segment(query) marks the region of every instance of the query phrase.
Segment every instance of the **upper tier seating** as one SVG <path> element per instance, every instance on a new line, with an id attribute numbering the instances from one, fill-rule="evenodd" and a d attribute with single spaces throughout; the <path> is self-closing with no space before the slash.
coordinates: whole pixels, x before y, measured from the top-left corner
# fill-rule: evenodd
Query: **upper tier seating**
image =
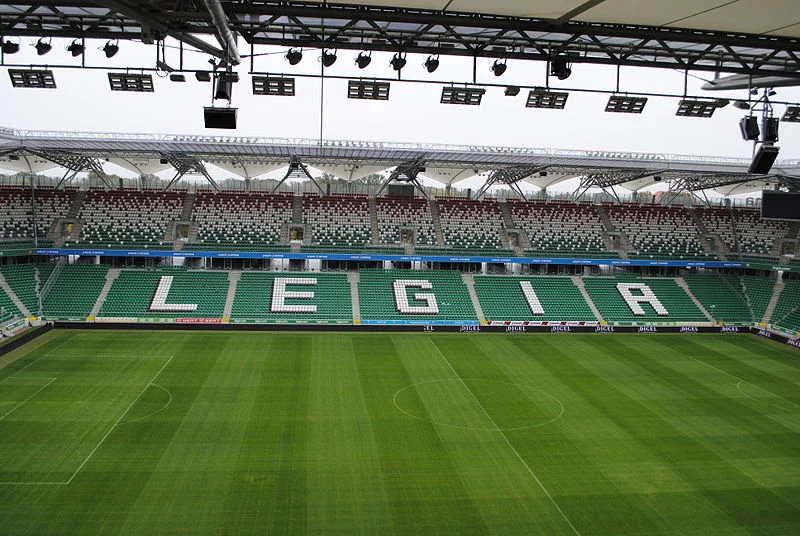
<path id="1" fill-rule="evenodd" d="M 292 221 L 292 195 L 268 195 L 260 193 L 225 193 L 203 192 L 196 194 L 192 218 L 198 225 L 198 243 L 185 245 L 184 249 L 239 250 L 274 250 L 273 246 L 279 243 L 282 226 Z"/>
<path id="2" fill-rule="evenodd" d="M 171 250 L 171 245 L 164 240 L 169 222 L 180 218 L 184 202 L 185 194 L 177 192 L 150 192 L 127 190 L 106 190 L 93 189 L 88 192 L 78 218 L 84 221 L 79 245 L 86 246 L 116 248 L 127 247 L 165 247 Z"/>
<path id="3" fill-rule="evenodd" d="M 38 301 L 36 285 L 36 266 L 31 264 L 0 265 L 0 271 L 12 290 L 33 315 L 38 313 Z"/>
<path id="4" fill-rule="evenodd" d="M 37 232 L 40 243 L 47 235 L 54 221 L 66 217 L 75 198 L 75 190 L 57 190 L 46 188 L 40 188 L 36 190 L 36 210 Z"/>
<path id="5" fill-rule="evenodd" d="M 459 272 L 443 270 L 378 270 L 366 269 L 360 271 L 359 292 L 359 301 L 362 319 L 368 320 L 477 320 L 468 289 Z M 405 297 L 409 306 L 397 301 L 395 283 L 399 280 L 409 280 L 423 283 L 405 289 Z M 435 296 L 435 306 L 422 296 L 431 294 Z M 429 312 L 420 313 L 419 308 L 428 308 Z M 415 295 L 421 295 L 420 299 L 415 299 Z"/>
<path id="6" fill-rule="evenodd" d="M 167 268 L 154 270 L 122 270 L 112 284 L 97 316 L 109 317 L 222 318 L 228 289 L 228 272 L 220 271 L 204 271 Z M 172 277 L 167 293 L 164 281 L 163 276 Z M 183 304 L 187 307 L 176 307 Z M 153 300 L 160 297 L 160 301 Z"/>
<path id="7" fill-rule="evenodd" d="M 646 257 L 669 259 L 693 258 L 706 257 L 702 246 L 698 239 L 698 233 L 690 214 L 685 208 L 677 207 L 608 205 L 606 209 L 609 217 L 616 230 L 624 232 L 629 239 L 634 250 L 628 254 L 631 258 Z"/>
<path id="8" fill-rule="evenodd" d="M 800 279 L 793 279 L 785 282 L 785 286 L 779 298 L 769 323 L 794 332 L 800 332 Z"/>
<path id="9" fill-rule="evenodd" d="M 602 236 L 603 226 L 596 211 L 590 205 L 565 202 L 530 202 L 511 200 L 508 205 L 515 226 L 525 231 L 529 238 L 532 247 L 525 253 L 555 256 L 567 256 L 576 254 L 584 256 L 607 256 Z"/>
<path id="10" fill-rule="evenodd" d="M 491 321 L 597 321 L 578 288 L 570 277 L 556 277 L 538 276 L 534 277 L 474 276 L 475 288 L 486 320 Z M 543 310 L 543 314 L 534 314 L 531 306 L 526 298 L 522 283 L 529 283 L 541 305 Z"/>
<path id="11" fill-rule="evenodd" d="M 696 209 L 699 216 L 709 233 L 718 234 L 730 252 L 771 257 L 773 248 L 777 240 L 786 236 L 789 226 L 788 221 L 762 220 L 758 210 L 738 208 L 732 210 L 734 222 L 731 221 L 731 211 L 726 208 L 703 208 Z M 737 238 L 739 249 L 736 247 Z M 774 262 L 774 258 L 769 260 Z"/>
<path id="12" fill-rule="evenodd" d="M 87 317 L 90 313 L 105 283 L 108 270 L 108 265 L 73 264 L 64 266 L 49 293 L 43 303 L 43 314 L 47 317 L 64 317 L 80 319 Z"/>
<path id="13" fill-rule="evenodd" d="M 370 243 L 372 237 L 368 201 L 366 196 L 331 196 L 323 197 L 307 195 L 303 197 L 303 218 L 305 223 L 311 226 L 313 243 L 322 246 L 331 246 L 362 247 Z"/>
<path id="14" fill-rule="evenodd" d="M 428 202 L 424 199 L 408 198 L 388 198 L 382 197 L 376 199 L 377 216 L 380 244 L 401 244 L 400 227 L 411 227 L 416 230 L 415 245 L 436 245 L 436 235 Z"/>
<path id="15" fill-rule="evenodd" d="M 32 216 L 30 200 L 30 190 L 19 188 L 0 188 L 0 242 L 11 247 L 15 245 L 28 246 L 32 243 Z"/>
<path id="16" fill-rule="evenodd" d="M 769 300 L 774 282 L 767 279 L 753 277 L 746 280 L 733 276 L 709 276 L 697 275 L 683 277 L 693 293 L 713 318 L 720 322 L 727 323 L 747 323 L 760 322 L 763 316 L 764 310 Z"/>
<path id="17" fill-rule="evenodd" d="M 625 277 L 616 278 L 606 277 L 584 277 L 583 282 L 591 298 L 606 321 L 613 322 L 634 322 L 638 323 L 661 322 L 708 322 L 707 318 L 697 307 L 686 292 L 673 279 L 663 278 L 647 278 Z M 625 283 L 644 284 L 650 289 L 665 309 L 667 314 L 658 314 L 654 306 L 648 303 L 640 303 L 644 315 L 636 314 L 623 297 L 618 286 Z M 642 296 L 642 291 L 631 289 L 631 296 Z"/>
<path id="18" fill-rule="evenodd" d="M 489 250 L 501 248 L 500 232 L 503 227 L 503 220 L 499 205 L 496 200 L 478 201 L 474 200 L 451 198 L 437 198 L 440 220 L 444 236 L 445 246 L 452 248 L 460 248 L 476 250 L 485 249 Z"/>
<path id="19" fill-rule="evenodd" d="M 301 273 L 291 274 L 268 272 L 243 272 L 237 286 L 231 316 L 232 321 L 244 321 L 248 319 L 287 322 L 300 320 L 312 322 L 321 321 L 352 321 L 352 311 L 351 288 L 346 273 Z M 283 280 L 283 306 L 290 306 L 281 311 L 280 300 L 272 300 L 276 277 Z M 290 293 L 313 293 L 313 297 L 299 298 Z M 292 311 L 293 306 L 306 307 L 305 311 Z M 309 280 L 315 280 L 315 284 L 303 284 Z M 309 305 L 315 307 L 316 311 L 308 310 Z"/>

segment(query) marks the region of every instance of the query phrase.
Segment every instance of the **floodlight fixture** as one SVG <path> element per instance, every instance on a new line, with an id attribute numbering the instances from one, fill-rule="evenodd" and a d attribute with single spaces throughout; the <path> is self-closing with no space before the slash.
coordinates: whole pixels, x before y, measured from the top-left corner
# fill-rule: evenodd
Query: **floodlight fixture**
<path id="1" fill-rule="evenodd" d="M 496 59 L 493 63 L 490 69 L 496 77 L 502 76 L 507 70 L 507 65 L 506 60 L 501 61 Z"/>
<path id="2" fill-rule="evenodd" d="M 78 39 L 76 39 L 65 49 L 70 52 L 73 57 L 78 57 L 84 53 L 85 47 Z"/>
<path id="3" fill-rule="evenodd" d="M 211 80 L 211 74 L 207 71 L 196 71 L 195 73 L 195 77 L 197 81 L 202 82 L 210 82 Z"/>
<path id="4" fill-rule="evenodd" d="M 520 93 L 520 87 L 511 85 L 513 86 L 507 86 L 504 91 L 505 96 L 515 97 L 516 96 Z"/>
<path id="5" fill-rule="evenodd" d="M 730 101 L 723 99 L 707 99 L 701 98 L 693 99 L 687 98 L 681 100 L 675 115 L 678 116 L 710 118 L 717 109 L 726 106 Z"/>
<path id="6" fill-rule="evenodd" d="M 40 38 L 35 45 L 33 45 L 36 49 L 38 56 L 42 56 L 48 53 L 52 49 L 52 45 L 49 41 L 45 41 L 44 38 Z"/>
<path id="7" fill-rule="evenodd" d="M 1 46 L 3 54 L 8 54 L 6 55 L 14 54 L 20 51 L 20 47 L 19 42 L 3 40 Z"/>
<path id="8" fill-rule="evenodd" d="M 400 53 L 396 53 L 390 62 L 390 64 L 395 71 L 399 71 L 406 65 L 407 61 L 405 54 Z"/>
<path id="9" fill-rule="evenodd" d="M 293 66 L 298 64 L 302 59 L 303 55 L 301 50 L 295 49 L 290 49 L 286 52 L 285 57 L 289 63 L 289 64 Z"/>
<path id="10" fill-rule="evenodd" d="M 365 69 L 371 62 L 371 53 L 360 52 L 355 60 L 355 64 L 357 65 L 359 69 Z"/>
<path id="11" fill-rule="evenodd" d="M 478 105 L 480 105 L 483 96 L 486 90 L 484 88 L 468 87 L 462 87 L 464 88 L 449 86 L 443 87 L 440 102 L 444 104 Z"/>
<path id="12" fill-rule="evenodd" d="M 733 104 L 734 107 L 741 110 L 750 110 L 750 105 L 747 101 L 741 100 L 735 100 Z"/>
<path id="13" fill-rule="evenodd" d="M 566 92 L 556 92 L 548 91 L 543 88 L 541 89 L 535 89 L 530 91 L 527 98 L 526 107 L 530 108 L 553 109 L 564 109 L 569 94 Z"/>
<path id="14" fill-rule="evenodd" d="M 561 53 L 552 58 L 550 62 L 550 75 L 554 76 L 560 80 L 564 80 L 570 77 L 572 73 L 571 65 L 568 54 L 564 53 Z"/>
<path id="15" fill-rule="evenodd" d="M 12 87 L 19 88 L 39 88 L 54 89 L 56 86 L 52 70 L 32 70 L 9 69 L 8 72 L 12 83 Z"/>
<path id="16" fill-rule="evenodd" d="M 423 65 L 426 69 L 428 73 L 432 73 L 436 71 L 440 64 L 439 55 L 430 55 L 426 60 Z"/>
<path id="17" fill-rule="evenodd" d="M 109 84 L 112 91 L 138 92 L 154 92 L 152 76 L 148 74 L 113 73 L 108 73 Z"/>
<path id="18" fill-rule="evenodd" d="M 270 76 L 252 76 L 252 89 L 254 95 L 291 96 L 295 96 L 295 79 L 290 77 Z"/>
<path id="19" fill-rule="evenodd" d="M 336 52 L 331 52 L 323 49 L 320 59 L 321 63 L 322 61 L 323 66 L 327 68 L 332 66 L 336 62 L 337 58 Z"/>
<path id="20" fill-rule="evenodd" d="M 389 100 L 390 83 L 386 82 L 371 81 L 365 80 L 349 80 L 348 85 L 348 98 L 354 99 L 377 100 Z"/>
<path id="21" fill-rule="evenodd" d="M 107 58 L 111 58 L 116 55 L 119 50 L 118 42 L 112 42 L 110 39 L 103 47 L 102 49 L 106 57 Z"/>
<path id="22" fill-rule="evenodd" d="M 186 78 L 184 74 L 180 73 L 171 73 L 169 77 L 172 82 L 186 82 Z"/>
<path id="23" fill-rule="evenodd" d="M 751 115 L 752 116 L 746 116 L 741 119 L 739 123 L 740 131 L 743 140 L 750 141 L 758 140 L 760 135 L 760 131 L 757 118 Z"/>
<path id="24" fill-rule="evenodd" d="M 781 119 L 784 122 L 796 122 L 794 123 L 800 122 L 800 106 L 787 106 L 784 114 Z"/>
<path id="25" fill-rule="evenodd" d="M 646 97 L 636 97 L 617 95 L 611 95 L 605 108 L 605 112 L 622 113 L 641 114 L 648 100 Z"/>

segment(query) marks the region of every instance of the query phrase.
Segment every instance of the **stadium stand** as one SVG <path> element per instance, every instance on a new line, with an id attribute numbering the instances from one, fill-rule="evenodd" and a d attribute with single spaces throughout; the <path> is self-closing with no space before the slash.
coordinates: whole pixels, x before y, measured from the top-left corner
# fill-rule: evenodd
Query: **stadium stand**
<path id="1" fill-rule="evenodd" d="M 800 332 L 800 279 L 793 279 L 785 282 L 785 286 L 779 298 L 772 316 L 770 323 L 786 330 L 794 332 Z"/>
<path id="2" fill-rule="evenodd" d="M 512 200 L 507 203 L 515 225 L 526 232 L 531 244 L 531 248 L 525 250 L 526 255 L 541 256 L 567 256 L 578 255 L 602 258 L 619 256 L 615 253 L 606 251 L 602 236 L 603 226 L 596 211 L 589 205 L 559 201 L 541 202 L 529 202 Z"/>
<path id="3" fill-rule="evenodd" d="M 36 314 L 38 311 L 38 301 L 36 283 L 36 266 L 32 264 L 14 264 L 0 266 L 0 271 L 11 289 L 30 312 Z"/>
<path id="4" fill-rule="evenodd" d="M 772 296 L 775 284 L 775 280 L 770 278 L 751 276 L 724 276 L 737 280 L 742 287 L 744 295 L 753 312 L 756 323 L 762 321 Z"/>
<path id="5" fill-rule="evenodd" d="M 440 215 L 440 219 L 446 247 L 456 249 L 479 250 L 493 250 L 501 247 L 500 232 L 503 227 L 503 220 L 499 205 L 496 200 L 479 201 L 455 198 L 438 198 L 437 202 Z"/>
<path id="6" fill-rule="evenodd" d="M 184 202 L 184 194 L 177 192 L 149 192 L 129 190 L 113 190 L 91 189 L 87 194 L 79 214 L 79 219 L 84 221 L 80 239 L 71 243 L 76 245 L 113 248 L 166 246 L 171 247 L 171 243 L 164 240 L 169 222 L 180 218 Z"/>
<path id="7" fill-rule="evenodd" d="M 400 227 L 413 227 L 416 231 L 415 245 L 436 245 L 436 234 L 428 202 L 424 199 L 380 197 L 376 199 L 376 204 L 380 244 L 401 244 Z"/>
<path id="8" fill-rule="evenodd" d="M 30 191 L 19 188 L 1 188 L 0 193 L 0 243 L 5 247 L 26 247 L 32 244 L 32 219 L 30 199 Z"/>
<path id="9" fill-rule="evenodd" d="M 98 315 L 102 317 L 135 317 L 142 318 L 151 317 L 174 318 L 222 318 L 228 289 L 228 271 L 208 271 L 188 270 L 177 268 L 152 270 L 122 270 L 112 283 Z"/>
<path id="10" fill-rule="evenodd" d="M 240 280 L 238 281 L 231 314 L 231 321 L 263 320 L 274 322 L 284 322 L 305 321 L 309 322 L 352 321 L 352 311 L 351 288 L 346 273 L 309 273 L 285 274 L 269 272 L 242 272 Z M 296 293 L 313 293 L 313 297 L 299 298 Z M 280 292 L 274 296 L 280 299 L 273 299 L 273 291 Z M 275 279 L 283 280 L 276 285 Z M 306 308 L 297 311 L 297 307 Z M 307 309 L 312 306 L 315 310 Z"/>
<path id="11" fill-rule="evenodd" d="M 789 227 L 788 222 L 761 219 L 758 210 L 738 208 L 732 209 L 717 207 L 709 208 L 703 207 L 696 209 L 701 220 L 710 233 L 717 234 L 723 241 L 730 252 L 746 254 L 751 261 L 763 260 L 774 263 L 775 259 L 772 253 L 776 240 L 785 237 Z"/>
<path id="12" fill-rule="evenodd" d="M 700 276 L 683 276 L 692 293 L 698 299 L 715 320 L 728 324 L 735 323 L 748 323 L 759 322 L 763 313 L 762 309 L 761 316 L 751 303 L 750 298 L 741 279 L 737 277 L 727 276 L 716 277 L 700 275 Z M 750 286 L 755 286 L 755 282 Z"/>
<path id="13" fill-rule="evenodd" d="M 491 321 L 598 321 L 586 303 L 580 291 L 570 277 L 549 277 L 545 276 L 529 277 L 503 276 L 474 276 L 475 289 L 486 320 Z M 535 314 L 525 296 L 525 291 L 521 285 L 528 283 L 535 293 L 543 310 L 543 314 Z"/>
<path id="14" fill-rule="evenodd" d="M 105 265 L 72 264 L 64 266 L 49 293 L 45 298 L 43 304 L 43 313 L 45 317 L 74 318 L 84 318 L 89 315 L 104 285 L 109 266 Z"/>
<path id="15" fill-rule="evenodd" d="M 259 193 L 225 193 L 204 192 L 196 194 L 192 218 L 198 224 L 197 243 L 186 243 L 183 249 L 192 250 L 239 250 L 243 251 L 264 250 L 276 251 L 276 245 L 280 243 L 282 227 L 292 220 L 292 195 L 267 195 Z M 283 251 L 288 250 L 288 246 L 278 246 Z"/>
<path id="16" fill-rule="evenodd" d="M 616 230 L 626 233 L 634 250 L 628 253 L 630 258 L 651 258 L 670 259 L 703 258 L 707 256 L 698 238 L 698 232 L 690 215 L 686 209 L 679 207 L 608 205 L 606 209 L 609 217 Z"/>
<path id="17" fill-rule="evenodd" d="M 308 195 L 303 196 L 303 214 L 304 222 L 312 227 L 312 244 L 327 246 L 363 247 L 371 242 L 371 228 L 368 201 L 366 196 L 329 196 L 323 197 Z"/>
<path id="18" fill-rule="evenodd" d="M 638 278 L 634 276 L 622 277 L 584 277 L 583 281 L 590 297 L 606 321 L 627 323 L 670 322 L 708 322 L 707 318 L 697 307 L 686 292 L 671 278 Z M 637 299 L 641 315 L 624 299 L 621 290 L 625 284 L 645 285 L 654 293 L 663 308 L 661 312 L 667 314 L 659 314 L 655 305 Z M 633 288 L 628 290 L 635 298 L 645 293 L 641 289 Z"/>
<path id="19" fill-rule="evenodd" d="M 38 188 L 35 194 L 38 243 L 40 247 L 45 246 L 46 238 L 53 223 L 58 219 L 66 217 L 75 198 L 75 190 L 57 190 L 49 188 Z"/>
<path id="20" fill-rule="evenodd" d="M 359 272 L 359 300 L 362 320 L 476 320 L 476 314 L 470 298 L 468 289 L 459 272 L 446 270 L 376 270 L 366 269 Z M 403 288 L 395 283 L 402 280 L 411 281 L 414 286 Z M 415 299 L 415 295 L 420 295 L 420 299 Z"/>

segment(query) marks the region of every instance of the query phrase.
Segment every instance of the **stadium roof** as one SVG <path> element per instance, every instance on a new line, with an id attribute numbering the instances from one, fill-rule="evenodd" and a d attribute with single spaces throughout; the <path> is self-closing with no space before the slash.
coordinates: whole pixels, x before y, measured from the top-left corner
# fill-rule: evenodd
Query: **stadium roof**
<path id="1" fill-rule="evenodd" d="M 493 171 L 506 170 L 504 174 L 543 188 L 574 178 L 581 178 L 584 185 L 600 187 L 620 186 L 636 190 L 662 180 L 689 190 L 715 189 L 724 195 L 760 190 L 767 184 L 778 184 L 800 190 L 800 161 L 777 162 L 770 175 L 753 175 L 746 173 L 751 160 L 734 158 L 606 151 L 560 150 L 556 149 L 330 140 L 243 137 L 212 135 L 125 134 L 88 132 L 23 131 L 0 127 L 0 167 L 25 172 L 39 172 L 57 166 L 96 170 L 108 160 L 138 174 L 155 173 L 173 167 L 181 173 L 205 173 L 203 163 L 214 164 L 241 177 L 250 178 L 287 166 L 294 157 L 306 164 L 347 179 L 355 180 L 369 174 L 414 161 L 421 161 L 426 169 L 424 175 L 445 184 L 454 184 L 479 174 L 491 176 Z"/>
<path id="2" fill-rule="evenodd" d="M 255 0 L 244 2 L 229 0 L 153 0 L 145 3 L 128 0 L 12 0 L 0 6 L 0 36 L 14 36 L 112 39 L 157 41 L 169 35 L 194 48 L 236 63 L 241 59 L 234 36 L 240 36 L 250 45 L 268 44 L 292 47 L 331 48 L 542 60 L 566 53 L 573 62 L 664 67 L 691 70 L 753 74 L 781 71 L 800 80 L 800 32 L 800 3 L 793 0 L 500 0 L 490 3 L 473 0 L 377 0 L 316 3 Z"/>

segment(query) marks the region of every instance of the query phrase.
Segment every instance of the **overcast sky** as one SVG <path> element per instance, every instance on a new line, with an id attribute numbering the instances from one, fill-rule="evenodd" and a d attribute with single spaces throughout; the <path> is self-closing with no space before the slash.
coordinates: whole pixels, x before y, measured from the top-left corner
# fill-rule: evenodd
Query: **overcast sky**
<path id="1" fill-rule="evenodd" d="M 1 125 L 19 129 L 190 134 L 215 134 L 318 139 L 321 119 L 323 138 L 334 139 L 492 145 L 564 149 L 605 150 L 750 158 L 753 144 L 741 140 L 737 122 L 745 113 L 731 106 L 717 110 L 712 119 L 676 117 L 677 98 L 650 98 L 642 115 L 604 113 L 608 95 L 571 92 L 565 110 L 526 109 L 524 89 L 517 97 L 505 97 L 502 88 L 488 88 L 481 106 L 440 105 L 441 84 L 393 83 L 388 103 L 346 99 L 346 80 L 324 80 L 324 109 L 320 111 L 321 81 L 317 78 L 296 78 L 296 97 L 254 96 L 251 89 L 250 62 L 246 57 L 237 69 L 242 79 L 234 88 L 233 106 L 240 108 L 237 131 L 204 129 L 202 107 L 211 104 L 211 84 L 197 82 L 190 74 L 185 84 L 154 76 L 155 93 L 111 92 L 106 71 L 54 68 L 57 90 L 12 88 L 9 79 L 0 80 Z M 671 70 L 624 67 L 620 72 L 620 91 L 682 94 L 685 81 L 684 73 Z M 105 67 L 154 66 L 157 48 L 127 41 L 120 43 L 120 52 L 110 60 L 99 49 L 104 43 L 87 41 L 86 64 Z M 491 59 L 477 59 L 477 82 L 544 86 L 546 63 L 509 60 L 507 72 L 499 79 L 490 72 Z M 422 65 L 426 56 L 409 55 L 403 78 L 463 82 L 472 80 L 472 59 L 441 56 L 441 67 L 431 76 Z M 283 57 L 284 49 L 261 47 L 253 70 L 260 72 L 295 74 L 320 72 L 319 50 L 305 49 L 302 63 L 292 68 Z M 553 88 L 615 89 L 617 71 L 614 67 L 574 64 L 572 76 L 566 81 L 550 80 Z M 80 58 L 72 58 L 65 48 L 70 41 L 54 38 L 52 51 L 45 57 L 37 57 L 33 46 L 35 39 L 23 37 L 19 54 L 5 57 L 5 64 L 51 63 L 55 65 L 80 65 Z M 357 51 L 338 51 L 338 61 L 325 71 L 333 75 L 391 77 L 390 53 L 372 53 L 372 64 L 361 72 L 353 65 Z M 800 124 L 781 123 L 779 160 L 800 159 Z M 702 79 L 688 77 L 688 94 L 746 100 L 748 91 L 722 92 L 701 92 Z M 184 56 L 184 68 L 210 68 L 207 55 L 187 51 Z M 781 88 L 773 99 L 800 103 L 800 88 Z M 177 49 L 167 48 L 166 61 L 176 68 L 180 62 Z M 775 114 L 781 116 L 785 106 L 775 105 Z M 249 54 L 249 47 L 242 46 L 242 54 Z M 708 78 L 712 73 L 693 73 Z"/>

